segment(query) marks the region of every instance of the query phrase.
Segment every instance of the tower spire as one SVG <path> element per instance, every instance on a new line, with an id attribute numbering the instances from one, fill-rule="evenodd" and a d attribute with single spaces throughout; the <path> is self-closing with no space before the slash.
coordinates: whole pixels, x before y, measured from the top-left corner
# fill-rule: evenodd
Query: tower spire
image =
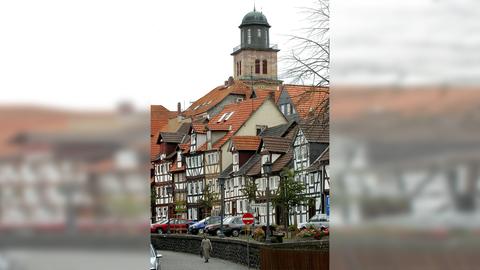
<path id="1" fill-rule="evenodd" d="M 255 0 L 254 1 L 254 11 L 256 11 L 256 9 Z"/>

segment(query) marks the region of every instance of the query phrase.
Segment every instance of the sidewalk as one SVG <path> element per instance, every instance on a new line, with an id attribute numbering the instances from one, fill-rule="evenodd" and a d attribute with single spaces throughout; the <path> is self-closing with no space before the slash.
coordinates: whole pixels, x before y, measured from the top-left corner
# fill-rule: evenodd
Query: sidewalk
<path id="1" fill-rule="evenodd" d="M 204 263 L 204 259 L 199 256 L 201 255 L 195 255 L 187 253 L 180 253 L 169 251 L 157 250 L 157 254 L 158 253 L 162 254 L 163 258 L 161 260 L 161 270 L 227 270 L 246 270 L 247 266 L 237 264 L 227 261 L 215 258 L 210 258 L 209 263 Z"/>

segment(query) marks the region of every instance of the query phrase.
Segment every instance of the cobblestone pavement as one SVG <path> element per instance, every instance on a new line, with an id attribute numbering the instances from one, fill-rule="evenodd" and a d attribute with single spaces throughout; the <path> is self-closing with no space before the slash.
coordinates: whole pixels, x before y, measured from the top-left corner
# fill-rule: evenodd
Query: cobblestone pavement
<path id="1" fill-rule="evenodd" d="M 186 253 L 179 253 L 170 251 L 166 251 L 158 250 L 157 252 L 163 255 L 161 263 L 161 270 L 241 270 L 246 270 L 247 266 L 237 264 L 227 261 L 215 258 L 210 258 L 209 263 L 204 263 L 204 259 L 197 255 Z"/>

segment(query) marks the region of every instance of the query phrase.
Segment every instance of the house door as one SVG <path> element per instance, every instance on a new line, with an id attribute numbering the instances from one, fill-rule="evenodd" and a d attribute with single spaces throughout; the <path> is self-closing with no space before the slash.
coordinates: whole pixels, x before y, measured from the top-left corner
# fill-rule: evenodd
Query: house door
<path id="1" fill-rule="evenodd" d="M 237 205 L 237 201 L 235 200 L 233 201 L 232 202 L 232 215 L 235 216 L 237 212 L 236 213 L 237 207 L 236 207 Z"/>

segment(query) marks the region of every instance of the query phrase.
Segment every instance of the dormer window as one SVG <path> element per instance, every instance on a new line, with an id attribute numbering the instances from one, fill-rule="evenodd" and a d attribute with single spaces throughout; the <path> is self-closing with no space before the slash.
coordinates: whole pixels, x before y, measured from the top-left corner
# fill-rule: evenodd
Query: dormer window
<path id="1" fill-rule="evenodd" d="M 217 122 L 218 123 L 219 123 L 223 121 L 227 114 L 228 113 L 224 113 Z"/>
<path id="2" fill-rule="evenodd" d="M 226 121 L 235 113 L 233 112 L 227 112 L 229 113 L 224 113 L 217 122 L 218 123 L 223 122 L 221 121 Z"/>
<path id="3" fill-rule="evenodd" d="M 232 112 L 228 113 L 226 117 L 225 116 L 225 121 L 227 121 L 234 113 L 235 112 Z"/>

